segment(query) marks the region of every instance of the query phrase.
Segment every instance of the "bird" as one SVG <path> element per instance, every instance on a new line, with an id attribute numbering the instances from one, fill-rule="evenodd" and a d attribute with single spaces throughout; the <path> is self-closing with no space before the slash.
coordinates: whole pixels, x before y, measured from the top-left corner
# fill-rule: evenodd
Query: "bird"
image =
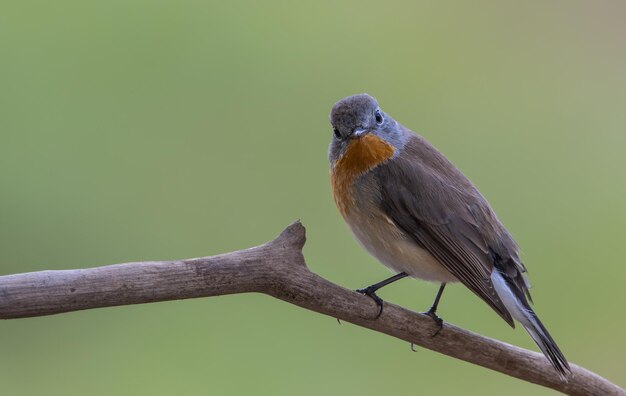
<path id="1" fill-rule="evenodd" d="M 364 249 L 396 274 L 387 279 L 357 291 L 372 298 L 378 306 L 378 318 L 383 311 L 383 301 L 375 291 L 402 278 L 410 277 L 441 283 L 434 301 L 426 314 L 433 319 L 441 330 L 443 322 L 436 312 L 446 284 L 459 281 L 485 302 L 514 329 L 516 320 L 522 325 L 564 381 L 571 372 L 568 361 L 531 307 L 530 286 L 526 274 L 527 270 L 520 258 L 519 247 L 486 200 L 468 178 L 439 151 L 421 136 L 399 123 L 380 108 L 376 99 L 366 93 L 344 97 L 334 104 L 330 113 L 332 136 L 328 152 L 332 193 L 337 208 L 353 234 Z"/>

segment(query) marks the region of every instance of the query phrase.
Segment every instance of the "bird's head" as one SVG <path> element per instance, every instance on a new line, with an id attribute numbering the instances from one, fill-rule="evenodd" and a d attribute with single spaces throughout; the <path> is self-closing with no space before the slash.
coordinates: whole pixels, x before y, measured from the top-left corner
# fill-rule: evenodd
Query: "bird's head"
<path id="1" fill-rule="evenodd" d="M 392 147 L 396 151 L 402 147 L 405 141 L 402 129 L 395 120 L 381 110 L 376 99 L 367 94 L 357 94 L 342 99 L 333 106 L 330 115 L 330 121 L 333 133 L 331 144 L 329 150 L 329 159 L 331 164 L 338 160 L 355 140 L 362 140 L 369 135 L 373 135 Z"/>

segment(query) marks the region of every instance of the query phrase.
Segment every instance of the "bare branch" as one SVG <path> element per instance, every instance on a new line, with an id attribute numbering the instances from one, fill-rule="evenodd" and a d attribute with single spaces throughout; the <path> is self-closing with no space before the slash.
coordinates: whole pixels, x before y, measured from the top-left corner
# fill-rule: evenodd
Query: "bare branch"
<path id="1" fill-rule="evenodd" d="M 572 395 L 626 395 L 626 391 L 605 379 L 573 363 L 569 382 L 562 382 L 543 355 L 476 334 L 447 323 L 436 337 L 431 337 L 436 327 L 431 318 L 388 303 L 381 317 L 374 320 L 377 308 L 371 299 L 330 282 L 309 271 L 302 255 L 302 248 L 305 242 L 305 229 L 298 221 L 283 231 L 276 239 L 261 246 L 216 256 L 174 261 L 143 262 L 120 264 L 87 269 L 33 272 L 0 277 L 0 319 L 22 318 L 103 307 L 251 292 L 264 293 L 298 306 L 327 315 L 401 339 L 432 350 L 530 382 L 548 387 Z"/>

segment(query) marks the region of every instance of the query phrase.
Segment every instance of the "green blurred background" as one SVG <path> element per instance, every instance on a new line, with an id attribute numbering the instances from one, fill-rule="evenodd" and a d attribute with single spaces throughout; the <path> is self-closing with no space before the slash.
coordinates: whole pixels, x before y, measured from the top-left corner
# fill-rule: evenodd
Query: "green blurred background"
<path id="1" fill-rule="evenodd" d="M 568 358 L 626 387 L 625 295 L 626 163 L 626 3 L 618 1 L 344 2 L 321 1 L 304 3 L 269 1 L 258 2 L 148 1 L 4 1 L 0 7 L 0 274 L 52 269 L 80 268 L 130 261 L 197 257 L 263 244 L 299 217 L 307 227 L 306 258 L 313 271 L 348 288 L 363 287 L 390 274 L 356 245 L 330 199 L 326 152 L 331 133 L 327 117 L 331 105 L 343 96 L 365 91 L 377 97 L 384 110 L 431 141 L 476 183 L 519 242 L 530 273 L 537 310 Z M 552 394 L 548 390 L 422 349 L 413 354 L 404 342 L 292 306 L 263 295 L 251 294 L 94 310 L 0 323 L 0 392 L 4 395 L 243 395 L 509 394 Z M 522 329 L 512 330 L 482 302 L 459 285 L 448 289 L 439 310 L 446 321 L 520 346 L 536 349 Z M 427 309 L 438 286 L 408 279 L 382 291 L 383 298 L 415 310 Z"/>

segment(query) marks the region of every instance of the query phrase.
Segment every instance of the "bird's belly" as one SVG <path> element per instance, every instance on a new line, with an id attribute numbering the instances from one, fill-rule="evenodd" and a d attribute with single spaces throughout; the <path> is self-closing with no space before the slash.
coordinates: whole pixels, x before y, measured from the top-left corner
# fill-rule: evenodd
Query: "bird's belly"
<path id="1" fill-rule="evenodd" d="M 348 214 L 345 219 L 356 238 L 366 250 L 386 266 L 395 271 L 407 273 L 411 277 L 440 282 L 453 282 L 458 280 L 426 250 L 422 248 L 394 224 L 388 217 L 381 213 L 375 214 L 358 211 L 362 213 Z"/>

